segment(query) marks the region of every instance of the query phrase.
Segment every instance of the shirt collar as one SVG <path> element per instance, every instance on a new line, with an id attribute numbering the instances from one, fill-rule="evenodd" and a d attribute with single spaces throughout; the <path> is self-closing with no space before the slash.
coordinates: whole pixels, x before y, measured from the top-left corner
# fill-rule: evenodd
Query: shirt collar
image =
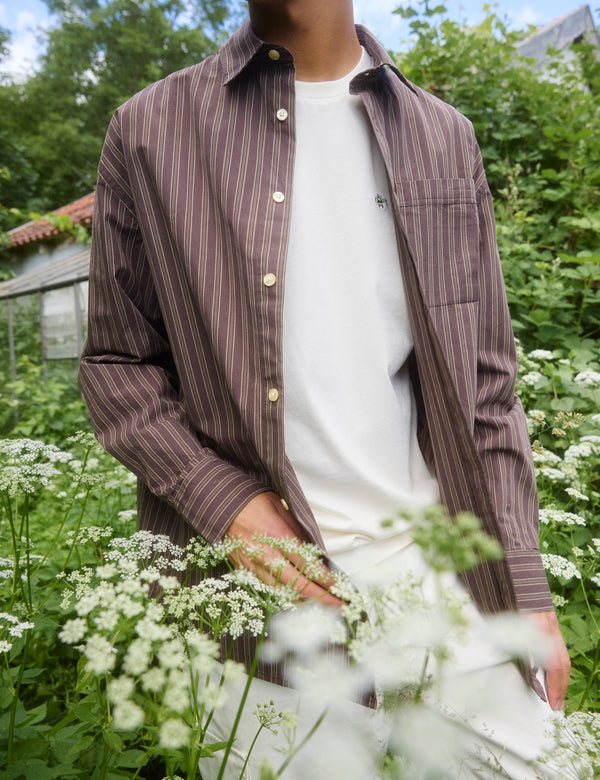
<path id="1" fill-rule="evenodd" d="M 292 61 L 291 53 L 281 46 L 270 45 L 260 39 L 254 32 L 248 19 L 230 38 L 218 53 L 224 76 L 223 81 L 227 85 L 243 72 L 260 52 L 275 49 L 280 53 L 280 62 Z M 412 91 L 418 94 L 415 88 L 399 71 L 385 49 L 370 31 L 358 24 L 356 30 L 359 41 L 373 60 L 373 68 L 360 73 L 352 80 L 351 92 L 359 91 L 362 86 L 369 85 L 382 76 L 385 70 L 392 72 Z"/>

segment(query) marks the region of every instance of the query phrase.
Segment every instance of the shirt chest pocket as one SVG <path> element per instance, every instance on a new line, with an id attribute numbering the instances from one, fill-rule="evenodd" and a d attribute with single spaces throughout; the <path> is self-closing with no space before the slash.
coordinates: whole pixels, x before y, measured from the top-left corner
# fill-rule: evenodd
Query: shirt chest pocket
<path id="1" fill-rule="evenodd" d="M 430 307 L 478 301 L 479 235 L 478 215 L 474 182 L 469 179 L 433 179 L 429 180 L 399 181 L 394 184 L 401 223 L 406 235 L 426 301 Z"/>

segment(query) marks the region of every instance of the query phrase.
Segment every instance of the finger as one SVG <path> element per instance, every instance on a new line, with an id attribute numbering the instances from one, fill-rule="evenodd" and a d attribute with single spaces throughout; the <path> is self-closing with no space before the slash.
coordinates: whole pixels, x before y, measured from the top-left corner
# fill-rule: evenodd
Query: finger
<path id="1" fill-rule="evenodd" d="M 258 558 L 254 556 L 250 556 L 238 551 L 233 565 L 246 568 L 254 572 L 259 579 L 266 584 L 275 587 L 279 585 L 289 586 L 294 589 L 303 600 L 315 600 L 327 605 L 338 608 L 344 603 L 337 597 L 332 594 L 324 587 L 308 578 L 287 561 L 280 551 L 272 548 L 266 548 L 265 552 L 267 557 Z"/>
<path id="2" fill-rule="evenodd" d="M 567 688 L 569 680 L 570 670 L 570 663 L 565 665 L 564 660 L 561 659 L 547 664 L 546 669 L 546 684 L 548 696 L 548 702 L 553 710 L 560 710 L 564 709 Z"/>
<path id="3" fill-rule="evenodd" d="M 331 571 L 324 562 L 317 562 L 313 563 L 309 566 L 303 558 L 299 555 L 291 554 L 287 554 L 286 557 L 295 568 L 313 581 L 318 583 L 328 590 L 335 585 L 335 580 Z"/>

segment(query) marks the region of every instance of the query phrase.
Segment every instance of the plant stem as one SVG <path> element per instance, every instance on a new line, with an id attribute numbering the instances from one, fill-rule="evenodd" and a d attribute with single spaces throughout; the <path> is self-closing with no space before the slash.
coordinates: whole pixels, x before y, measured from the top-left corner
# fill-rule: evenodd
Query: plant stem
<path id="1" fill-rule="evenodd" d="M 594 681 L 599 664 L 600 658 L 600 641 L 596 646 L 596 647 L 592 669 L 588 677 L 586 687 L 578 704 L 578 710 L 582 710 L 586 702 Z"/>
<path id="2" fill-rule="evenodd" d="M 222 780 L 229 756 L 234 743 L 235 738 L 244 707 L 247 699 L 252 681 L 257 668 L 260 651 L 266 635 L 266 619 L 262 631 L 258 640 L 256 650 L 252 662 L 251 668 L 248 674 L 246 683 L 236 715 L 225 751 L 219 772 L 216 780 Z"/>
<path id="3" fill-rule="evenodd" d="M 19 700 L 19 696 L 20 688 L 26 664 L 30 637 L 29 633 L 26 633 L 25 639 L 18 676 L 13 693 L 13 698 L 11 704 L 9 724 L 8 735 L 7 760 L 8 765 L 11 765 L 14 737 L 16 715 L 16 711 Z"/>
<path id="4" fill-rule="evenodd" d="M 239 776 L 238 780 L 243 780 L 245 770 L 249 761 L 250 756 L 258 738 L 264 727 L 264 724 L 260 724 L 260 725 L 255 735 L 248 751 L 242 768 Z"/>
<path id="5" fill-rule="evenodd" d="M 327 714 L 329 708 L 326 708 L 321 714 L 310 730 L 300 743 L 286 759 L 277 772 L 276 777 L 280 777 L 287 767 L 293 758 L 309 740 L 320 726 Z"/>

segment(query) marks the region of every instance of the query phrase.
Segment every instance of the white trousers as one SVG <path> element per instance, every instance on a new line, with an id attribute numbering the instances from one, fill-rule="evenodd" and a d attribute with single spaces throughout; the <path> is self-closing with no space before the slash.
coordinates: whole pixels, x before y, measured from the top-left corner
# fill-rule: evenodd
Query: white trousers
<path id="1" fill-rule="evenodd" d="M 282 776 L 286 780 L 376 780 L 387 745 L 411 761 L 415 769 L 408 769 L 401 777 L 480 778 L 511 778 L 515 780 L 532 780 L 556 776 L 547 768 L 540 766 L 536 759 L 553 745 L 547 721 L 551 708 L 526 685 L 515 666 L 490 638 L 486 623 L 471 601 L 464 609 L 469 621 L 467 640 L 456 645 L 451 665 L 443 667 L 439 683 L 428 693 L 423 706 L 402 708 L 392 715 L 345 701 L 329 707 L 321 724 L 288 764 Z M 257 703 L 273 702 L 278 711 L 289 710 L 298 716 L 293 742 L 297 748 L 323 713 L 323 704 L 307 694 L 254 679 L 224 776 L 228 780 L 238 780 L 259 724 L 254 712 Z M 440 583 L 426 567 L 416 546 L 409 544 L 382 560 L 376 549 L 365 566 L 358 550 L 337 555 L 335 563 L 346 570 L 359 588 L 367 585 L 375 565 L 379 577 L 384 566 L 395 572 L 412 572 L 424 578 L 423 590 L 430 597 Z M 289 746 L 289 732 L 280 728 L 276 735 L 263 728 L 253 748 L 242 780 L 259 780 L 261 765 L 266 759 L 276 771 L 282 766 Z M 245 683 L 244 679 L 229 686 L 227 703 L 213 714 L 207 736 L 209 743 L 228 740 Z M 203 780 L 217 780 L 222 752 L 215 758 L 201 760 L 199 766 Z M 462 594 L 466 592 L 456 577 L 448 577 L 446 583 Z"/>

